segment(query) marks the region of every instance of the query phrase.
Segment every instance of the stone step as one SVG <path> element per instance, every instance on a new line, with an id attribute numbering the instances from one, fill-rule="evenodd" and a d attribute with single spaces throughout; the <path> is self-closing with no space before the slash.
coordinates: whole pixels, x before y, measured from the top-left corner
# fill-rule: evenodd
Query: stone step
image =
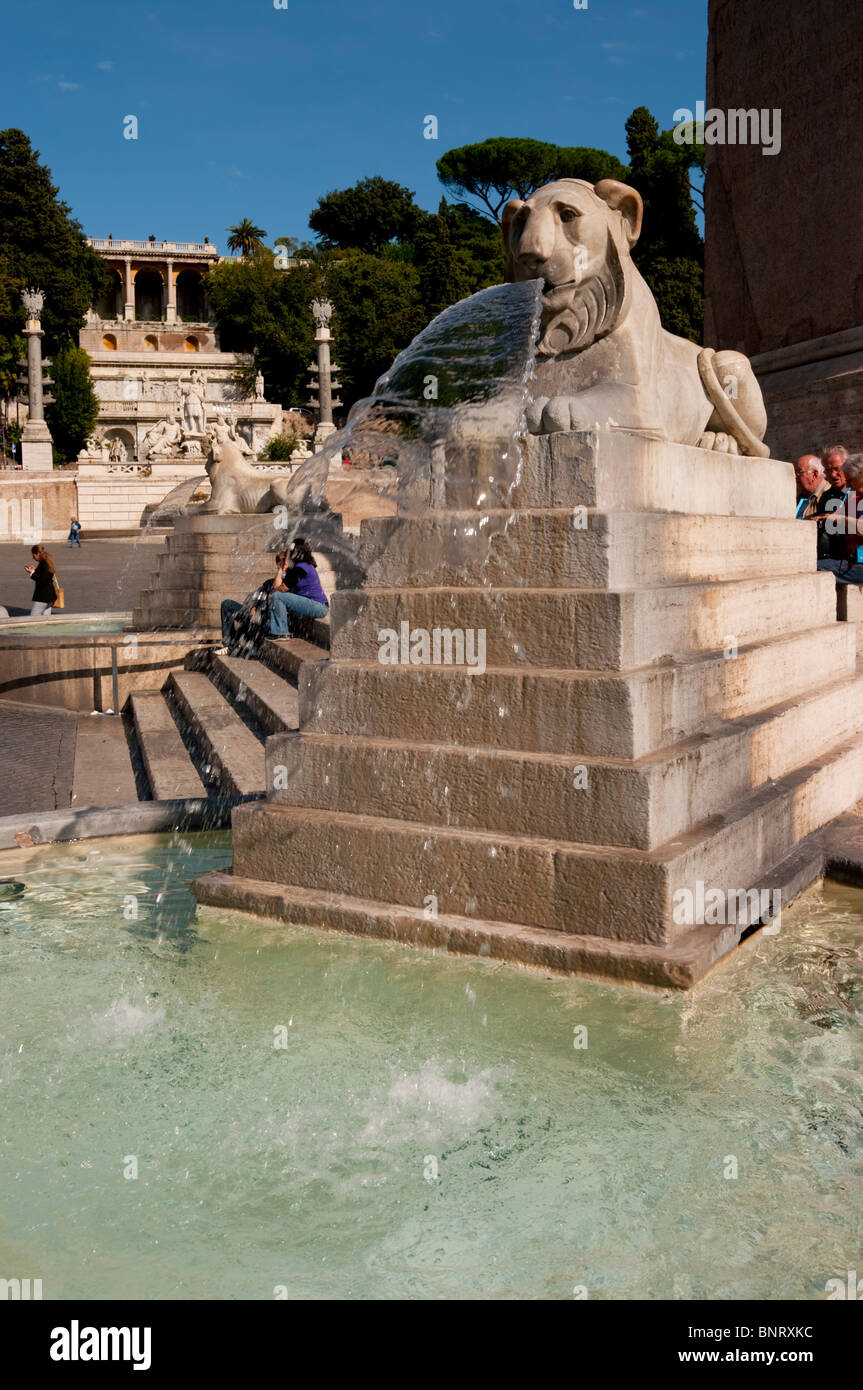
<path id="1" fill-rule="evenodd" d="M 831 574 L 816 573 L 713 584 L 666 585 L 636 590 L 601 591 L 595 590 L 422 588 L 339 591 L 332 598 L 333 654 L 336 659 L 377 660 L 381 649 L 380 632 L 423 629 L 430 643 L 434 629 L 470 631 L 476 644 L 484 633 L 486 665 L 498 666 L 526 665 L 547 668 L 593 670 L 627 670 L 697 652 L 737 648 L 797 630 L 804 614 L 807 628 L 835 622 L 835 590 Z M 481 649 L 473 647 L 475 661 Z"/>
<path id="2" fill-rule="evenodd" d="M 251 732 L 228 702 L 206 675 L 191 671 L 173 672 L 166 686 L 168 695 L 198 742 L 206 761 L 213 768 L 214 778 L 225 795 L 245 796 L 262 792 L 265 785 L 265 765 L 263 745 Z"/>
<path id="3" fill-rule="evenodd" d="M 174 593 L 144 590 L 140 595 L 138 607 L 134 610 L 132 624 L 134 629 L 159 631 L 193 627 L 197 630 L 220 631 L 222 593 L 210 600 L 199 594 L 195 596 L 195 602 L 182 600 L 176 603 Z M 330 617 L 305 619 L 306 629 L 312 641 L 328 650 L 330 643 Z"/>
<path id="4" fill-rule="evenodd" d="M 411 740 L 419 731 L 428 742 L 635 759 L 669 746 L 722 722 L 752 715 L 774 703 L 778 694 L 792 700 L 808 691 L 828 673 L 837 679 L 854 674 L 856 655 L 854 634 L 845 624 L 833 623 L 740 649 L 736 659 L 701 654 L 671 665 L 654 666 L 620 674 L 516 668 L 492 668 L 475 675 L 451 668 L 383 666 L 378 663 L 335 660 L 308 666 L 299 682 L 301 727 L 324 733 Z"/>
<path id="5" fill-rule="evenodd" d="M 268 735 L 298 729 L 298 691 L 286 679 L 258 661 L 223 655 L 214 655 L 212 659 L 211 675 L 216 684 L 237 706 L 243 705 Z"/>
<path id="6" fill-rule="evenodd" d="M 525 437 L 521 479 L 502 503 L 507 506 L 532 508 L 588 506 L 605 511 L 620 510 L 666 511 L 708 516 L 729 515 L 757 517 L 794 518 L 796 491 L 793 469 L 787 462 L 714 453 L 696 448 L 650 440 L 625 431 L 601 430 Z M 469 505 L 465 499 L 449 505 Z"/>
<path id="7" fill-rule="evenodd" d="M 589 976 L 656 987 L 690 988 L 720 959 L 736 947 L 741 935 L 751 924 L 746 920 L 732 924 L 695 926 L 672 944 L 644 945 L 439 912 L 432 914 L 429 907 L 397 906 L 346 894 L 252 879 L 214 871 L 193 882 L 190 889 L 201 904 L 272 918 L 284 923 L 331 929 L 438 951 L 476 955 L 496 961 L 569 975 Z M 766 886 L 771 903 L 777 890 L 784 905 L 821 875 L 824 858 L 817 838 L 803 846 L 779 867 Z"/>
<path id="8" fill-rule="evenodd" d="M 777 780 L 850 738 L 863 726 L 863 680 L 852 677 L 745 719 L 632 763 L 594 755 L 581 762 L 561 754 L 450 747 L 423 742 L 304 733 L 300 740 L 276 737 L 267 742 L 267 784 L 275 801 L 433 824 L 651 850 L 722 814 L 770 780 Z"/>
<path id="9" fill-rule="evenodd" d="M 151 795 L 154 800 L 169 800 L 206 795 L 206 790 L 186 748 L 169 706 L 161 691 L 133 692 L 129 698 L 128 707 L 133 723 L 143 764 L 150 785 Z"/>
<path id="10" fill-rule="evenodd" d="M 238 876 L 420 909 L 433 901 L 437 911 L 567 933 L 655 945 L 679 942 L 694 923 L 686 920 L 684 892 L 694 895 L 717 889 L 729 895 L 767 887 L 778 866 L 795 854 L 797 845 L 863 796 L 863 739 L 857 739 L 753 794 L 727 814 L 660 848 L 649 851 L 569 843 L 565 841 L 407 822 L 396 819 L 266 803 L 237 809 L 233 819 L 234 871 Z"/>
<path id="11" fill-rule="evenodd" d="M 261 659 L 274 670 L 278 670 L 290 679 L 297 680 L 303 663 L 311 662 L 317 665 L 329 663 L 329 650 L 314 642 L 308 641 L 302 638 L 266 638 L 261 647 Z"/>
<path id="12" fill-rule="evenodd" d="M 233 536 L 226 543 L 225 532 L 169 533 L 166 539 L 165 556 L 172 557 L 191 555 L 211 555 L 216 557 L 229 554 L 242 560 L 244 564 L 250 559 L 263 564 L 265 570 L 270 570 L 272 555 L 270 548 L 273 538 L 272 522 L 270 518 L 258 537 Z"/>
<path id="13" fill-rule="evenodd" d="M 366 522 L 361 533 L 360 561 L 366 571 L 365 589 L 377 587 L 508 586 L 515 575 L 546 588 L 618 589 L 671 582 L 697 582 L 748 579 L 754 574 L 789 575 L 816 569 L 816 527 L 785 519 L 561 509 L 557 510 L 483 512 L 480 526 L 476 510 L 437 512 L 421 518 L 398 517 Z"/>

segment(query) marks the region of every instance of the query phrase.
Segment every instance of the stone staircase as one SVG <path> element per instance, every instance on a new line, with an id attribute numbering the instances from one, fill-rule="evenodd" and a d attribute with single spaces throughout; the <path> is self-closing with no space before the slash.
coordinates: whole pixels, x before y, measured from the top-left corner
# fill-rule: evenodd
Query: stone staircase
<path id="1" fill-rule="evenodd" d="M 854 627 L 836 622 L 833 577 L 815 572 L 815 533 L 794 521 L 794 479 L 788 463 L 713 454 L 612 430 L 532 439 L 506 515 L 487 510 L 478 477 L 475 499 L 465 498 L 464 469 L 441 505 L 422 517 L 366 520 L 360 533 L 364 586 L 332 595 L 332 660 L 302 667 L 298 682 L 300 735 L 275 733 L 266 746 L 268 801 L 233 812 L 233 873 L 207 875 L 193 887 L 200 901 L 281 918 L 552 969 L 677 987 L 691 985 L 763 918 L 763 894 L 781 892 L 783 904 L 823 872 L 822 827 L 863 797 L 863 681 L 857 675 Z M 487 643 L 484 670 L 379 662 L 380 633 L 408 629 L 484 629 Z M 680 890 L 696 900 L 699 886 L 736 898 L 734 919 L 679 916 Z"/>
<path id="2" fill-rule="evenodd" d="M 259 661 L 215 654 L 214 644 L 201 646 L 188 656 L 183 670 L 172 672 L 160 689 L 132 692 L 123 711 L 140 800 L 173 800 L 213 796 L 238 801 L 262 797 L 265 787 L 265 741 L 269 735 L 290 733 L 298 728 L 299 710 L 298 682 L 304 663 L 321 664 L 328 659 L 329 619 L 307 624 L 308 638 L 265 639 Z"/>

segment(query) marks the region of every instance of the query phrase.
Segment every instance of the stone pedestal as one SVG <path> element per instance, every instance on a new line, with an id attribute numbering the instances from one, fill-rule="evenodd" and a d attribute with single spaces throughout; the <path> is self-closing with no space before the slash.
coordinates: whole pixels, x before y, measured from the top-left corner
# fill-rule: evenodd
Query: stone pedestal
<path id="1" fill-rule="evenodd" d="M 220 628 L 220 602 L 226 598 L 242 599 L 258 583 L 271 575 L 274 567 L 273 554 L 268 548 L 276 535 L 272 515 L 222 516 L 204 514 L 177 518 L 163 550 L 157 556 L 157 567 L 140 595 L 133 617 L 133 626 L 139 630 L 199 627 Z"/>
<path id="2" fill-rule="evenodd" d="M 274 574 L 273 543 L 279 535 L 273 514 L 225 516 L 201 514 L 177 518 L 146 587 L 141 591 L 132 621 L 136 630 L 203 628 L 220 629 L 220 608 L 222 600 L 230 597 L 241 602 L 254 587 Z M 305 532 L 312 540 L 322 584 L 327 593 L 334 587 L 333 568 L 314 542 L 315 528 L 305 528 Z"/>
<path id="3" fill-rule="evenodd" d="M 24 471 L 38 473 L 50 473 L 53 469 L 53 455 L 51 442 L 35 442 L 22 439 L 21 453 L 22 457 L 22 467 Z"/>
<path id="4" fill-rule="evenodd" d="M 44 473 L 53 471 L 53 461 L 52 440 L 48 427 L 43 420 L 30 420 L 24 426 L 21 443 L 22 466 L 25 471 Z"/>
<path id="5" fill-rule="evenodd" d="M 305 923 L 541 967 L 663 986 L 688 987 L 736 945 L 741 935 L 821 874 L 820 827 L 863 796 L 863 681 L 856 678 L 855 632 L 835 620 L 834 580 L 815 571 L 815 535 L 793 520 L 794 478 L 785 462 L 724 456 L 616 432 L 532 438 L 512 508 L 476 528 L 483 467 L 472 499 L 463 485 L 425 516 L 365 520 L 361 532 L 364 587 L 332 596 L 332 659 L 300 670 L 300 735 L 267 740 L 269 801 L 235 810 L 233 874 L 207 875 L 194 888 L 200 900 Z M 381 631 L 456 629 L 485 633 L 483 669 L 445 665 L 381 664 Z M 490 532 L 495 539 L 468 551 L 463 538 Z"/>

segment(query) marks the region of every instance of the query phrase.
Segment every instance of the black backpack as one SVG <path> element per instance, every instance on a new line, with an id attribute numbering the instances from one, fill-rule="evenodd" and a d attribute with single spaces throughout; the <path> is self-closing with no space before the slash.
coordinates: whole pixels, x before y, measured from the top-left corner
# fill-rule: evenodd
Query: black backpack
<path id="1" fill-rule="evenodd" d="M 258 655 L 268 630 L 268 618 L 267 595 L 265 591 L 258 590 L 247 598 L 241 608 L 236 612 L 230 623 L 227 645 L 230 655 L 246 659 L 255 659 Z"/>

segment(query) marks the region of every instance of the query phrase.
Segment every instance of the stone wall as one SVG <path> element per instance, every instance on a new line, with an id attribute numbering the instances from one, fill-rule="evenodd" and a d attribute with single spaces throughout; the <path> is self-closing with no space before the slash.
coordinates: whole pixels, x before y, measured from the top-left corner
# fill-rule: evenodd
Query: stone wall
<path id="1" fill-rule="evenodd" d="M 710 0 L 706 108 L 774 110 L 781 112 L 781 148 L 771 156 L 756 145 L 708 145 L 705 191 L 705 343 L 741 349 L 752 357 L 769 407 L 767 441 L 775 457 L 795 457 L 819 444 L 842 440 L 851 448 L 863 448 L 863 270 L 856 231 L 863 217 L 863 184 L 857 175 L 860 75 L 863 70 L 863 31 L 856 8 L 843 0 L 817 0 L 790 5 L 784 0 Z"/>
<path id="2" fill-rule="evenodd" d="M 120 634 L 41 635 L 11 632 L 0 633 L 0 699 L 87 712 L 121 708 L 132 691 L 159 689 L 172 670 L 183 669 L 187 656 L 201 644 L 196 632 L 177 632 L 167 639 L 156 634 Z M 117 701 L 115 705 L 115 672 Z"/>
<path id="3" fill-rule="evenodd" d="M 60 539 L 68 535 L 70 518 L 77 513 L 77 497 L 75 476 L 49 475 L 42 478 L 16 471 L 0 471 L 0 541 L 48 541 Z"/>

